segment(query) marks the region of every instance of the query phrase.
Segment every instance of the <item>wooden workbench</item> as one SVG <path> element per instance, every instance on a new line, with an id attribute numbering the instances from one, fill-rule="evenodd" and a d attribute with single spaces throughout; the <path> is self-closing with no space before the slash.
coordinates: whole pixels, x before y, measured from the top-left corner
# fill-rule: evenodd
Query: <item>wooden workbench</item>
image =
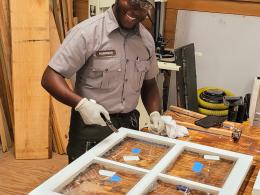
<path id="1" fill-rule="evenodd" d="M 260 128 L 251 127 L 237 123 L 233 123 L 234 126 L 242 130 L 242 135 L 239 141 L 235 143 L 229 136 L 213 134 L 211 133 L 189 129 L 189 136 L 180 139 L 183 140 L 200 144 L 214 147 L 241 153 L 252 155 L 254 158 L 253 164 L 241 188 L 240 189 L 239 194 L 252 194 L 252 191 L 256 177 L 260 168 Z M 200 114 L 191 116 L 178 112 L 174 111 L 171 109 L 164 114 L 170 115 L 177 121 L 194 124 L 194 121 L 198 119 L 201 115 Z"/>

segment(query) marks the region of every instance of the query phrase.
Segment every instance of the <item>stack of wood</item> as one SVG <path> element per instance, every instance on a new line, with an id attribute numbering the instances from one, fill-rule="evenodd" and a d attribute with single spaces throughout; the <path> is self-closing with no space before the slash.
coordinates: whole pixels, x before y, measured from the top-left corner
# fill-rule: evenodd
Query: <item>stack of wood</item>
<path id="1" fill-rule="evenodd" d="M 21 1 L 7 0 L 1 0 L 0 5 L 0 149 L 5 153 L 12 145 L 12 140 L 15 139 L 15 153 L 17 159 L 31 159 L 50 158 L 52 145 L 55 152 L 62 154 L 66 153 L 68 139 L 68 133 L 70 118 L 70 108 L 50 97 L 40 85 L 41 77 L 46 66 L 51 57 L 52 57 L 70 29 L 78 23 L 78 18 L 73 16 L 79 16 L 81 21 L 87 18 L 88 12 L 88 0 L 48 0 L 40 2 L 32 0 Z M 49 16 L 46 15 L 49 9 Z M 37 13 L 33 16 L 30 14 Z M 70 80 L 68 83 L 71 86 Z"/>
<path id="2" fill-rule="evenodd" d="M 67 33 L 73 26 L 77 24 L 78 18 L 73 16 L 73 0 L 52 0 L 50 4 L 50 58 L 54 55 L 60 44 L 64 39 Z M 53 144 L 53 150 L 58 153 L 62 154 L 66 153 L 66 149 L 68 141 L 68 133 L 70 118 L 70 107 L 67 106 L 59 102 L 55 99 L 51 97 L 50 108 L 50 127 Z M 72 88 L 71 82 L 67 80 L 68 85 Z"/>
<path id="3" fill-rule="evenodd" d="M 88 0 L 51 0 L 50 3 L 50 57 L 52 57 L 60 45 L 60 44 L 64 39 L 68 31 L 79 22 L 83 21 L 83 20 L 87 19 L 88 13 Z M 70 113 L 71 109 L 67 106 L 59 102 L 51 97 L 50 108 L 50 127 L 52 139 L 53 150 L 58 153 L 62 154 L 66 153 L 66 149 L 68 142 L 68 132 L 70 121 Z M 72 87 L 71 81 L 67 81 L 68 85 Z"/>

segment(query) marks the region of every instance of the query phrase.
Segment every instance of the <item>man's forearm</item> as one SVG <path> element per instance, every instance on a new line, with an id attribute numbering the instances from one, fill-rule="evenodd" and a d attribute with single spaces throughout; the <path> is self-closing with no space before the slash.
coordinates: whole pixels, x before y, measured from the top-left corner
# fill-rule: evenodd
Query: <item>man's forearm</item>
<path id="1" fill-rule="evenodd" d="M 160 96 L 158 87 L 155 79 L 150 79 L 152 80 L 144 80 L 144 81 L 141 93 L 141 97 L 144 105 L 146 109 L 149 114 L 154 111 L 159 111 L 159 113 L 161 109 L 160 102 Z"/>
<path id="2" fill-rule="evenodd" d="M 81 97 L 73 92 L 68 85 L 63 77 L 59 74 L 49 67 L 47 67 L 43 75 L 41 83 L 44 89 L 46 89 L 54 98 L 63 103 L 71 107 L 75 107 L 82 98 L 83 97 Z"/>

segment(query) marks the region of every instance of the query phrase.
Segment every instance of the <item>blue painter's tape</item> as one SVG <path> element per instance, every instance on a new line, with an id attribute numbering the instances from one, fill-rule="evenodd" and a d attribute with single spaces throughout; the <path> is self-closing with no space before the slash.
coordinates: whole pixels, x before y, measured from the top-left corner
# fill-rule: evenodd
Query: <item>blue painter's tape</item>
<path id="1" fill-rule="evenodd" d="M 201 172 L 204 167 L 204 165 L 203 164 L 199 162 L 195 162 L 192 168 L 192 172 L 193 171 L 197 173 L 201 173 Z"/>
<path id="2" fill-rule="evenodd" d="M 122 180 L 121 177 L 115 174 L 116 175 L 113 175 L 110 179 L 111 182 L 120 182 Z"/>
<path id="3" fill-rule="evenodd" d="M 137 148 L 133 148 L 132 151 L 132 153 L 137 154 L 141 153 L 141 149 Z"/>

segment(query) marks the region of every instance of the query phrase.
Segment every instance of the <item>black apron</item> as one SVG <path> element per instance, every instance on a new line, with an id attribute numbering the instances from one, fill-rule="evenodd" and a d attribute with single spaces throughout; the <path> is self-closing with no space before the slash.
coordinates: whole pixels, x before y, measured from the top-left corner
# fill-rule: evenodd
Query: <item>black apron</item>
<path id="1" fill-rule="evenodd" d="M 86 125 L 83 121 L 79 113 L 73 109 L 72 109 L 71 113 L 71 117 L 69 133 L 69 142 L 67 147 L 67 151 L 69 162 L 70 163 L 100 142 L 114 132 L 109 127 L 105 126 L 105 127 L 97 125 Z M 116 128 L 124 127 L 136 130 L 140 129 L 139 128 L 139 118 L 140 114 L 137 110 L 133 110 L 132 112 L 126 113 L 111 114 L 110 117 L 113 124 Z"/>

